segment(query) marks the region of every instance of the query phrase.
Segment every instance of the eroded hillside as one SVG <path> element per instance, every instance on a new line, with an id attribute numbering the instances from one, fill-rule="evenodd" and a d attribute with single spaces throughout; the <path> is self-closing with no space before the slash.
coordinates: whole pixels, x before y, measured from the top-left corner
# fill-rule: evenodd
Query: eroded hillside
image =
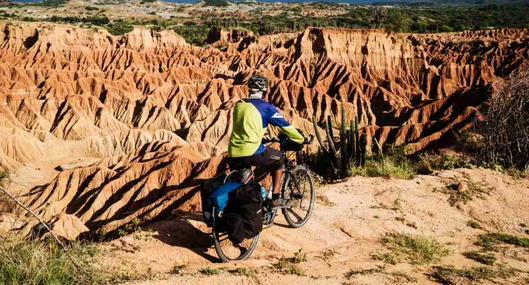
<path id="1" fill-rule="evenodd" d="M 281 108 L 296 126 L 311 133 L 313 114 L 320 124 L 330 115 L 336 123 L 340 121 L 338 110 L 344 105 L 349 120 L 358 115 L 362 130 L 368 134 L 368 145 L 374 137 L 382 144 L 406 144 L 409 152 L 420 151 L 452 130 L 467 128 L 479 113 L 479 109 L 507 75 L 529 63 L 529 34 L 527 30 L 504 30 L 435 35 L 390 34 L 376 30 L 309 29 L 300 34 L 285 34 L 255 38 L 251 36 L 235 37 L 237 42 L 220 41 L 206 48 L 191 46 L 175 33 L 137 29 L 122 37 L 112 36 L 103 30 L 84 30 L 77 27 L 59 25 L 0 22 L 0 167 L 12 173 L 11 189 L 17 193 L 30 193 L 24 197 L 31 207 L 57 226 L 72 222 L 80 230 L 111 232 L 135 219 L 151 220 L 175 208 L 196 209 L 198 202 L 197 192 L 200 185 L 222 168 L 221 155 L 225 150 L 231 129 L 231 106 L 246 95 L 245 83 L 253 73 L 260 73 L 270 78 L 271 84 L 268 99 Z M 36 224 L 29 222 L 24 226 L 28 231 Z"/>

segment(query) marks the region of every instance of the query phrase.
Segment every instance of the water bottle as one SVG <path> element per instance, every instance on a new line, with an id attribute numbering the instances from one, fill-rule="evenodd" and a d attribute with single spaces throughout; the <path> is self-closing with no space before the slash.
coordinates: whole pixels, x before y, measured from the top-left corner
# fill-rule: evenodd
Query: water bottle
<path id="1" fill-rule="evenodd" d="M 273 188 L 272 184 L 271 186 L 270 184 L 270 188 L 267 194 L 267 199 L 272 200 Z"/>
<path id="2" fill-rule="evenodd" d="M 265 200 L 267 196 L 267 192 L 264 186 L 262 185 L 260 185 L 260 189 L 261 195 L 263 199 L 264 200 Z"/>

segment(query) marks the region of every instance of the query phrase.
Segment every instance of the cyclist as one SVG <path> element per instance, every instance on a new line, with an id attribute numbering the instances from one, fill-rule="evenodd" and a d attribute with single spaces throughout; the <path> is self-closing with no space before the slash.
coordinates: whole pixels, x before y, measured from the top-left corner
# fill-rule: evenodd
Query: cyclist
<path id="1" fill-rule="evenodd" d="M 263 137 L 269 124 L 280 128 L 280 131 L 284 134 L 292 141 L 301 145 L 305 140 L 304 136 L 287 122 L 275 106 L 263 100 L 265 94 L 268 86 L 268 80 L 264 77 L 256 75 L 252 76 L 248 84 L 249 90 L 249 98 L 240 101 L 236 103 L 233 111 L 233 130 L 230 139 L 228 150 L 228 162 L 230 169 L 235 170 L 245 168 L 251 166 L 257 166 L 256 173 L 260 173 L 265 174 L 269 172 L 272 174 L 272 207 L 278 207 L 284 203 L 280 197 L 281 178 L 283 174 L 285 159 L 280 151 L 272 148 L 268 148 L 262 144 Z"/>

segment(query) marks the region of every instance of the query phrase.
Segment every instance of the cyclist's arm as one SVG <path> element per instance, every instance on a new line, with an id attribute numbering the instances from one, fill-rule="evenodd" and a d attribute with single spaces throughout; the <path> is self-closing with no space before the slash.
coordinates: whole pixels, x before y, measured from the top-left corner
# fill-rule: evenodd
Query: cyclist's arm
<path id="1" fill-rule="evenodd" d="M 269 110 L 269 123 L 274 126 L 278 127 L 282 133 L 283 133 L 291 140 L 301 145 L 305 140 L 303 136 L 288 122 L 273 105 Z"/>

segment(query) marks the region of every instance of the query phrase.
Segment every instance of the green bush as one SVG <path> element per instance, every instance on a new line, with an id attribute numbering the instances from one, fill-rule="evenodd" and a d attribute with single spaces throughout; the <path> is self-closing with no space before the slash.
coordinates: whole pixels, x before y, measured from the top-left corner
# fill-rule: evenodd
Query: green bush
<path id="1" fill-rule="evenodd" d="M 50 7 L 57 7 L 65 4 L 69 1 L 65 0 L 45 0 L 40 3 L 41 6 Z"/>
<path id="2" fill-rule="evenodd" d="M 409 160 L 398 160 L 394 158 L 390 157 L 384 157 L 382 158 L 371 158 L 367 160 L 364 167 L 356 167 L 352 168 L 351 174 L 369 177 L 383 177 L 388 178 L 407 179 L 411 179 L 415 176 L 416 172 L 414 167 Z"/>
<path id="3" fill-rule="evenodd" d="M 204 0 L 204 4 L 207 6 L 221 7 L 225 7 L 229 5 L 229 3 L 227 1 L 223 0 Z"/>
<path id="4" fill-rule="evenodd" d="M 130 32 L 134 29 L 133 25 L 125 21 L 117 21 L 106 25 L 106 29 L 113 35 L 117 36 L 126 34 Z"/>
<path id="5" fill-rule="evenodd" d="M 203 45 L 206 40 L 209 33 L 210 28 L 205 25 L 197 25 L 194 23 L 185 22 L 183 26 L 177 26 L 173 28 L 174 31 L 185 39 L 187 43 L 195 45 Z"/>
<path id="6" fill-rule="evenodd" d="M 445 24 L 440 26 L 440 31 L 443 32 L 451 32 L 454 30 L 448 25 Z"/>
<path id="7" fill-rule="evenodd" d="M 354 167 L 351 172 L 352 175 L 357 175 L 369 177 L 379 177 L 405 179 L 411 179 L 416 175 L 416 170 L 414 166 L 404 153 L 404 147 L 391 147 L 386 150 L 386 155 L 374 156 L 366 160 L 364 167 Z"/>

